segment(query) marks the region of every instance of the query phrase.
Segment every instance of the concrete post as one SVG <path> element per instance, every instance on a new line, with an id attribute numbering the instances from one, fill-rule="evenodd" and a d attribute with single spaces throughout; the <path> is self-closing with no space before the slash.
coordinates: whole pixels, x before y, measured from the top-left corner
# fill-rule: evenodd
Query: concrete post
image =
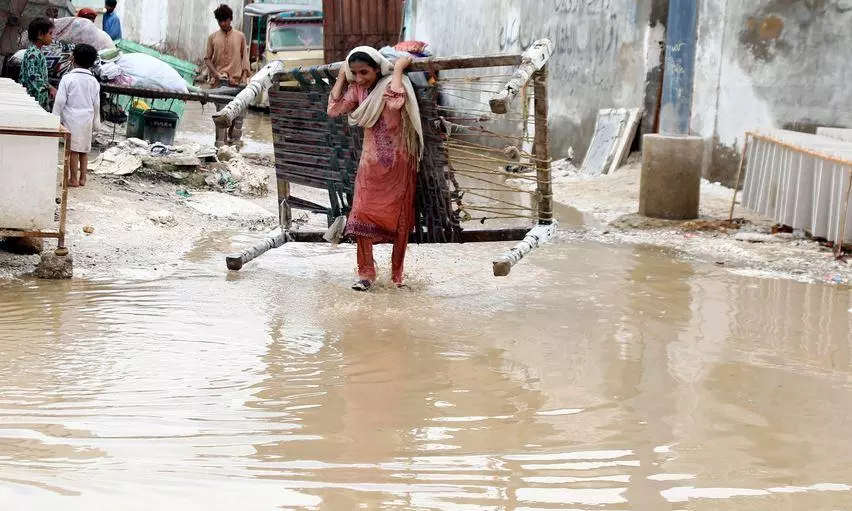
<path id="1" fill-rule="evenodd" d="M 698 218 L 700 197 L 700 187 L 704 149 L 704 141 L 701 137 L 653 135 L 649 134 L 643 137 L 643 161 L 641 177 L 639 213 L 648 217 L 673 220 L 689 220 Z"/>
<path id="2" fill-rule="evenodd" d="M 689 132 L 693 93 L 694 69 L 697 36 L 698 0 L 670 0 L 668 16 L 662 98 L 660 117 L 660 133 L 667 135 L 687 135 Z"/>

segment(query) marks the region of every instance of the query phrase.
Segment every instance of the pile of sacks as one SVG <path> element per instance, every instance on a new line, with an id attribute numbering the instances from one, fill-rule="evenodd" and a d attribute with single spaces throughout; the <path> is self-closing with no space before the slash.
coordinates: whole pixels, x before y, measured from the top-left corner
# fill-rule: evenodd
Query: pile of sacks
<path id="1" fill-rule="evenodd" d="M 181 75 L 166 63 L 150 55 L 139 53 L 123 53 L 118 50 L 109 35 L 87 19 L 75 17 L 55 19 L 54 43 L 41 48 L 48 62 L 49 76 L 54 79 L 59 79 L 73 68 L 71 57 L 74 47 L 78 44 L 88 44 L 98 50 L 100 58 L 93 69 L 94 74 L 103 82 L 118 85 L 162 90 L 185 93 L 189 91 L 189 87 Z M 29 43 L 25 35 L 20 44 L 21 50 L 14 54 L 11 60 L 12 64 L 19 66 Z"/>
<path id="2" fill-rule="evenodd" d="M 190 89 L 181 75 L 169 65 L 153 56 L 141 53 L 124 53 L 107 51 L 100 53 L 100 60 L 96 65 L 93 71 L 104 82 L 119 85 L 186 93 Z"/>

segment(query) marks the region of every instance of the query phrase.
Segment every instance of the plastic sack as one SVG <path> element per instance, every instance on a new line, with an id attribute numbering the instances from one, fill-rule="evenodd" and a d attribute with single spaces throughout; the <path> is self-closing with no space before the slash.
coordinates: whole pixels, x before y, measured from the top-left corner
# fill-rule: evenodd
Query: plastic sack
<path id="1" fill-rule="evenodd" d="M 22 64 L 23 58 L 26 51 L 25 49 L 21 49 L 12 55 L 9 62 L 14 65 L 19 66 Z"/>
<path id="2" fill-rule="evenodd" d="M 114 48 L 112 49 L 108 49 L 99 51 L 99 58 L 104 61 L 110 61 L 114 60 L 120 56 L 120 51 Z"/>
<path id="3" fill-rule="evenodd" d="M 123 72 L 122 68 L 116 62 L 103 62 L 103 61 L 96 65 L 95 74 L 105 81 L 112 81 L 118 78 Z"/>
<path id="4" fill-rule="evenodd" d="M 121 74 L 110 82 L 111 83 L 118 86 L 124 86 L 129 87 L 134 85 L 134 80 L 130 77 L 124 74 Z"/>
<path id="5" fill-rule="evenodd" d="M 70 17 L 68 18 L 61 18 L 54 20 L 55 27 L 54 32 L 54 40 L 74 44 L 88 44 L 94 47 L 98 51 L 111 49 L 115 49 L 115 45 L 109 35 L 98 27 L 93 22 L 83 18 Z"/>
<path id="6" fill-rule="evenodd" d="M 114 62 L 122 69 L 122 75 L 131 79 L 135 87 L 155 89 L 186 93 L 188 89 L 186 82 L 177 71 L 167 64 L 152 56 L 141 53 L 121 54 Z"/>

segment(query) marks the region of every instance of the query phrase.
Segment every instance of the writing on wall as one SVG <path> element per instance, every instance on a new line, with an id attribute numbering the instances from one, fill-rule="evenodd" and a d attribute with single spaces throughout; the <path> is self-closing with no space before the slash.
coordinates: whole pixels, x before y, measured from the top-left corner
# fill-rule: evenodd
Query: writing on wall
<path id="1" fill-rule="evenodd" d="M 685 75 L 686 70 L 682 64 L 682 60 L 679 58 L 682 51 L 684 50 L 686 43 L 680 41 L 679 43 L 666 45 L 665 60 L 665 68 L 667 72 L 676 75 Z"/>
<path id="2" fill-rule="evenodd" d="M 524 50 L 530 47 L 535 40 L 547 37 L 555 43 L 555 52 L 550 64 L 551 70 L 565 76 L 571 76 L 571 84 L 607 89 L 612 89 L 621 45 L 621 25 L 627 21 L 619 13 L 620 0 L 552 0 L 537 7 L 531 4 L 522 14 L 515 12 L 511 13 L 496 34 L 501 51 Z"/>

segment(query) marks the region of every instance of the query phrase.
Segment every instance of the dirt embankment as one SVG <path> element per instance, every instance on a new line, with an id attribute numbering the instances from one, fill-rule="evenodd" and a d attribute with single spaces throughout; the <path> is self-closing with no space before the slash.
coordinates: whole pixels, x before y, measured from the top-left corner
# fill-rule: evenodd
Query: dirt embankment
<path id="1" fill-rule="evenodd" d="M 277 201 L 274 191 L 274 170 L 269 159 L 248 157 L 239 164 L 254 166 L 252 186 L 272 190 L 263 196 L 240 196 L 239 187 L 220 191 L 191 187 L 172 180 L 152 179 L 150 173 L 137 172 L 127 176 L 92 176 L 87 187 L 70 190 L 68 224 L 68 245 L 75 259 L 75 276 L 85 278 L 151 277 L 172 272 L 196 249 L 219 233 L 225 241 L 235 234 L 248 231 L 265 232 L 277 226 Z M 669 222 L 646 219 L 635 214 L 638 209 L 640 165 L 634 160 L 614 174 L 593 178 L 578 175 L 572 167 L 564 164 L 555 166 L 555 199 L 584 213 L 589 220 L 585 226 L 577 228 L 564 227 L 560 234 L 563 241 L 592 241 L 607 244 L 646 244 L 675 250 L 684 258 L 718 265 L 738 274 L 842 285 L 852 283 L 852 267 L 834 258 L 831 249 L 801 233 L 774 233 L 771 220 L 737 207 L 734 216 L 740 220 L 734 225 L 726 225 L 733 191 L 709 182 L 702 182 L 701 220 L 694 222 Z M 0 252 L 0 277 L 18 276 L 30 273 L 38 261 L 38 256 L 18 256 Z M 296 218 L 297 223 L 315 229 L 324 229 L 324 216 L 302 215 Z M 316 190 L 296 189 L 293 193 L 317 202 L 323 202 L 323 194 Z"/>

